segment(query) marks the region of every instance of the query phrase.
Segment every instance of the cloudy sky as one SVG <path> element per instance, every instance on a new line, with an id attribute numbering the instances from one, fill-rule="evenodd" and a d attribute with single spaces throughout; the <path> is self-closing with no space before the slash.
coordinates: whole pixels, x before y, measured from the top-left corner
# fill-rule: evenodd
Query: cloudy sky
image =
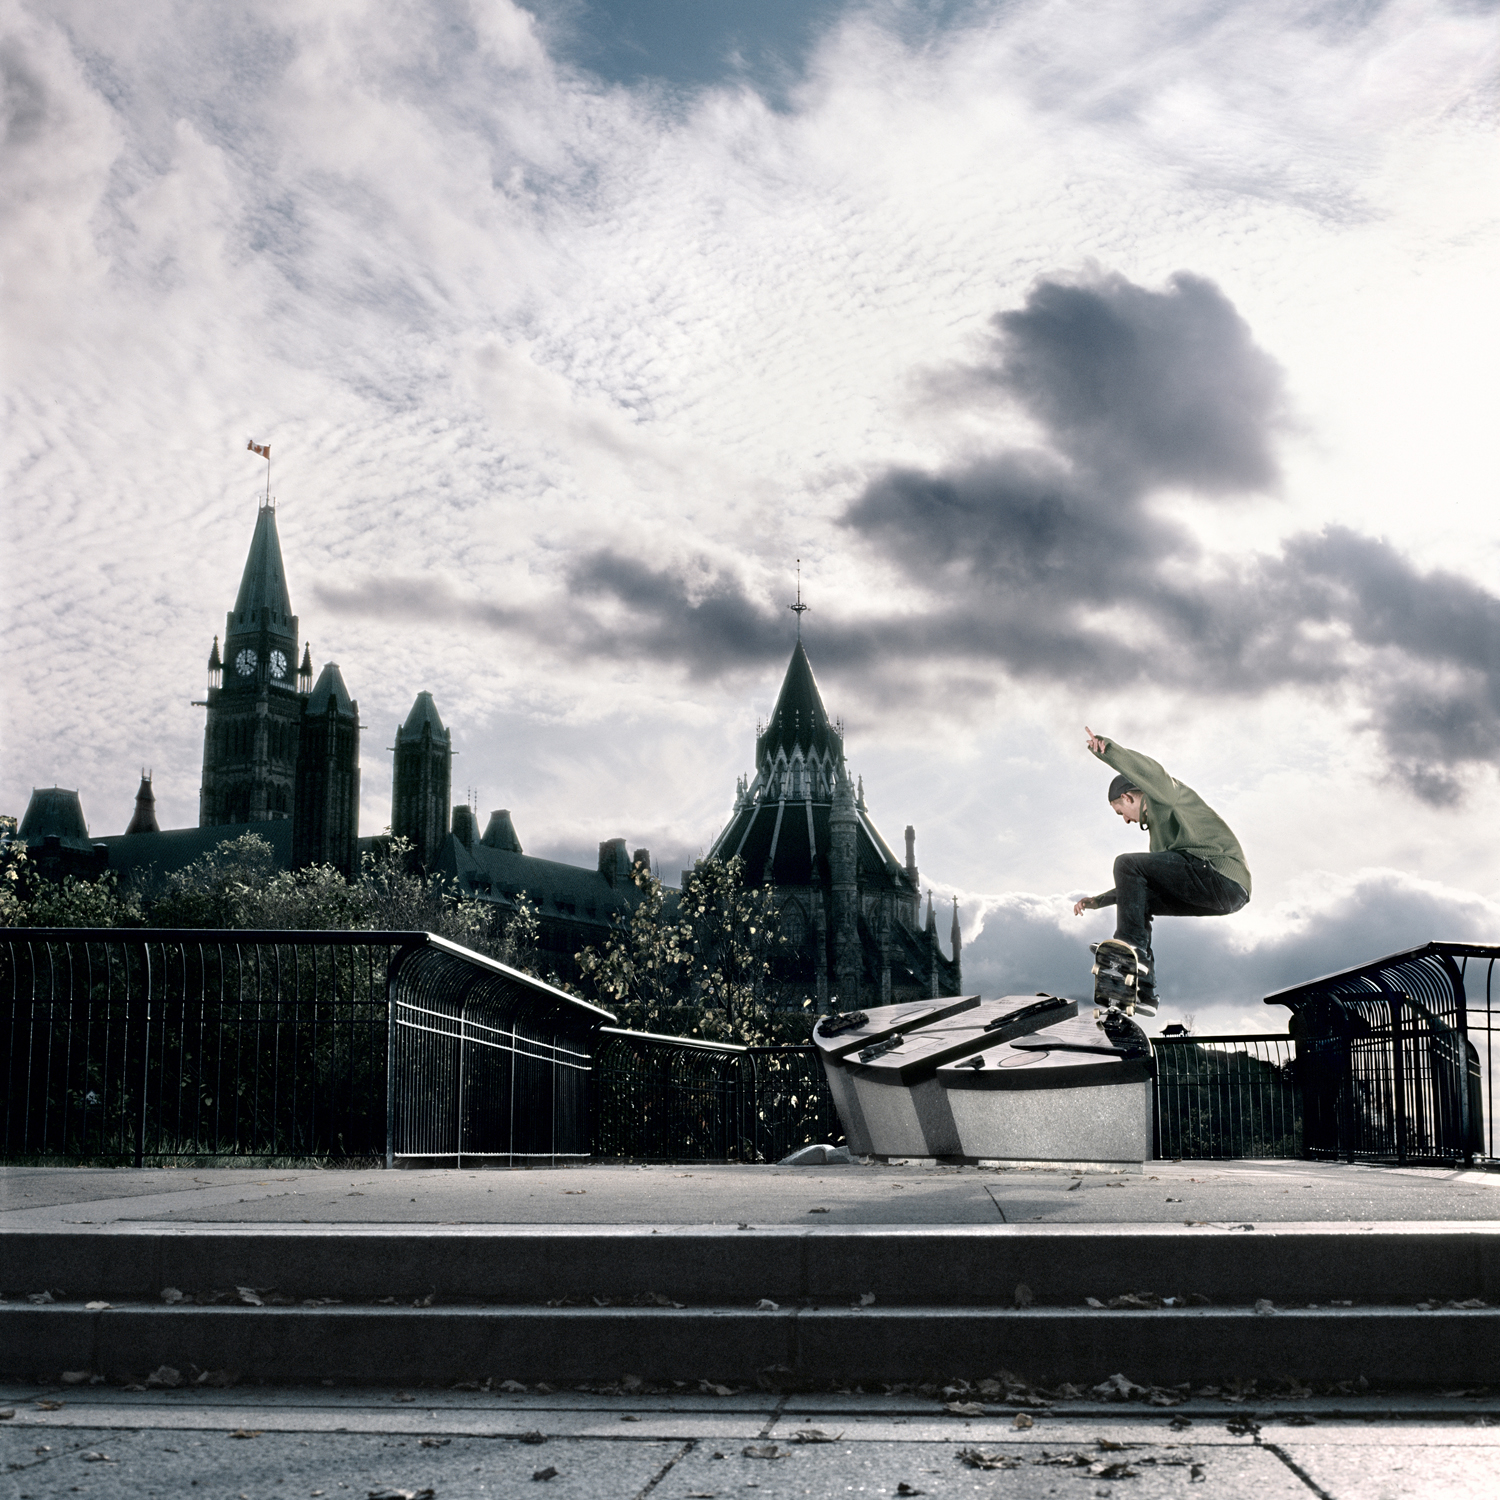
<path id="1" fill-rule="evenodd" d="M 1106 913 L 1072 919 L 1069 897 L 1108 886 L 1111 856 L 1140 842 L 1105 807 L 1106 772 L 1082 750 L 1084 722 L 1162 760 L 1236 827 L 1256 878 L 1253 904 L 1231 920 L 1164 924 L 1156 940 L 1167 1007 L 1217 1029 L 1280 1029 L 1266 990 L 1435 936 L 1500 939 L 1500 608 L 1493 416 L 1500 403 L 1498 7 L 1474 0 L 823 3 L 794 0 L 249 0 L 237 5 L 0 0 L 0 255 L 5 283 L 3 809 L 20 814 L 33 784 L 77 786 L 96 835 L 123 830 L 140 766 L 151 765 L 164 827 L 196 823 L 205 657 L 235 593 L 265 472 L 245 441 L 268 442 L 292 599 L 316 662 L 339 660 L 365 721 L 362 831 L 388 822 L 392 731 L 425 688 L 456 733 L 455 795 L 510 808 L 528 851 L 587 861 L 605 836 L 650 846 L 669 876 L 713 842 L 791 649 L 795 559 L 802 559 L 808 651 L 887 838 L 914 822 L 924 876 L 965 915 L 967 978 L 982 990 L 1082 989 Z"/>

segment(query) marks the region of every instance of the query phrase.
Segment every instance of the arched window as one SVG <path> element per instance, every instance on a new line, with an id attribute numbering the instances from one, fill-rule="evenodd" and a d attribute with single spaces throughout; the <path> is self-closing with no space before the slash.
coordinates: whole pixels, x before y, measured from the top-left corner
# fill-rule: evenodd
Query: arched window
<path id="1" fill-rule="evenodd" d="M 807 928 L 805 915 L 799 902 L 794 899 L 784 902 L 780 912 L 781 934 L 790 950 L 799 950 L 805 941 Z"/>

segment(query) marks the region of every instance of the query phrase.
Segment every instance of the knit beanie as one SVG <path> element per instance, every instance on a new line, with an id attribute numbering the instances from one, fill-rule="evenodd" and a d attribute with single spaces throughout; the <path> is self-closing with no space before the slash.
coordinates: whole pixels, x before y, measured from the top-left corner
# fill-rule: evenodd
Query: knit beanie
<path id="1" fill-rule="evenodd" d="M 1113 778 L 1109 786 L 1107 800 L 1112 804 L 1126 793 L 1134 792 L 1139 794 L 1140 790 L 1130 778 L 1121 772 Z"/>

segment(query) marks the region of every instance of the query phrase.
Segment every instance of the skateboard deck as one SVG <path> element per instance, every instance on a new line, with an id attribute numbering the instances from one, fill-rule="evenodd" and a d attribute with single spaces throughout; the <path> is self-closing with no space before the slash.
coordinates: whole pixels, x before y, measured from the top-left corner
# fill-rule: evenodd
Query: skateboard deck
<path id="1" fill-rule="evenodd" d="M 1140 996 L 1141 982 L 1149 973 L 1134 946 L 1120 939 L 1110 938 L 1093 945 L 1094 1003 L 1096 1007 L 1123 1011 L 1127 1015 L 1134 1014 L 1139 1004 L 1142 1013 L 1155 1014 L 1155 1001 L 1143 1002 Z"/>

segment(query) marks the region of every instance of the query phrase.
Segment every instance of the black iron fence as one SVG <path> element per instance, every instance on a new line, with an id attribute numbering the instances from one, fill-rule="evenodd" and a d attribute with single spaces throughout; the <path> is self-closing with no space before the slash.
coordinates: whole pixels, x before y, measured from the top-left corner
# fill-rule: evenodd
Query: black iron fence
<path id="1" fill-rule="evenodd" d="M 389 1087 L 391 1131 L 386 1161 L 458 1166 L 483 1161 L 499 1164 L 559 1164 L 590 1159 L 591 1078 L 597 1030 L 614 1015 L 527 974 L 434 936 L 427 943 L 400 951 L 390 974 L 391 1061 Z"/>
<path id="2" fill-rule="evenodd" d="M 1485 1130 L 1493 1040 L 1492 983 L 1500 946 L 1435 942 L 1274 993 L 1264 1003 L 1290 1007 L 1302 1104 L 1304 1154 L 1312 1158 L 1403 1163 L 1470 1163 L 1480 1156 L 1493 1156 L 1493 1122 Z M 1484 1066 L 1471 1035 L 1481 1034 L 1485 1048 Z"/>
<path id="3" fill-rule="evenodd" d="M 843 1134 L 819 1060 L 812 1046 L 744 1047 L 604 1027 L 601 1031 L 596 1063 L 594 1147 L 601 1158 L 688 1161 L 776 1161 L 804 1144 L 839 1141 Z"/>
<path id="4" fill-rule="evenodd" d="M 1153 1039 L 1156 1063 L 1155 1100 L 1155 1155 L 1160 1158 L 1294 1158 L 1302 1155 L 1302 1097 L 1296 1081 L 1296 1068 L 1291 1037 L 1284 1035 L 1164 1037 Z"/>
<path id="5" fill-rule="evenodd" d="M 611 1014 L 431 934 L 391 932 L 207 932 L 199 930 L 11 929 L 0 931 L 0 1000 L 6 1057 L 2 1152 L 8 1159 L 122 1161 L 203 1158 L 417 1159 L 452 1163 L 478 1156 L 507 1160 L 576 1160 L 589 1155 L 589 1076 L 594 1032 Z"/>
<path id="6" fill-rule="evenodd" d="M 843 1132 L 813 1047 L 744 1048 L 619 1030 L 611 1015 L 539 980 L 426 933 L 0 929 L 0 1023 L 6 1053 L 1 1154 L 10 1161 L 235 1158 L 530 1163 L 605 1159 L 776 1161 L 804 1144 L 839 1141 Z M 1403 1162 L 1455 1162 L 1495 1156 L 1491 1098 L 1497 946 L 1434 943 L 1268 996 L 1293 1011 L 1291 1036 L 1157 1038 L 1156 1154 L 1169 1157 L 1292 1157 Z"/>

